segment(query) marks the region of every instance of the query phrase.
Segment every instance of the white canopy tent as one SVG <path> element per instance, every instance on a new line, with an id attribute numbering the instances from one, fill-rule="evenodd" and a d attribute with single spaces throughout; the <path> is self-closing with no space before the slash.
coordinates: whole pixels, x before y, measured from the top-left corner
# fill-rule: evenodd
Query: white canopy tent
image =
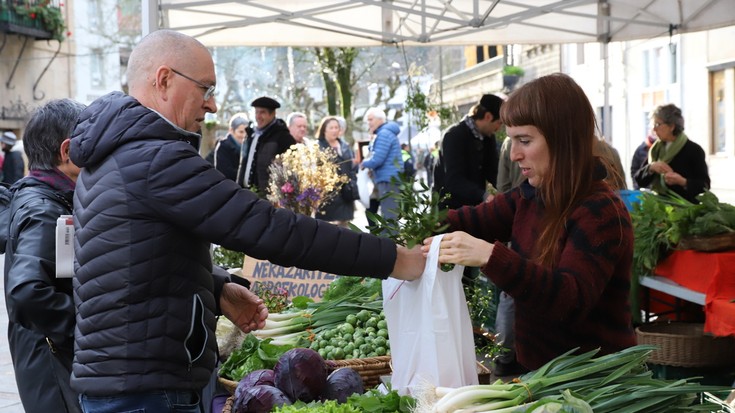
<path id="1" fill-rule="evenodd" d="M 735 24 L 735 0 L 420 0 L 143 0 L 145 25 L 148 29 L 169 28 L 194 36 L 207 46 L 370 46 L 400 43 L 407 45 L 450 45 L 574 43 L 618 41 L 655 37 L 670 33 L 680 33 L 726 26 Z"/>
<path id="2" fill-rule="evenodd" d="M 735 25 L 735 0 L 143 0 L 143 33 L 160 28 L 170 28 L 195 37 L 207 46 L 376 46 L 389 44 L 418 45 L 479 45 L 577 43 L 599 42 L 603 44 L 605 98 L 603 119 L 610 119 L 607 56 L 607 42 L 650 38 Z M 603 121 L 603 135 L 609 137 L 609 124 Z"/>

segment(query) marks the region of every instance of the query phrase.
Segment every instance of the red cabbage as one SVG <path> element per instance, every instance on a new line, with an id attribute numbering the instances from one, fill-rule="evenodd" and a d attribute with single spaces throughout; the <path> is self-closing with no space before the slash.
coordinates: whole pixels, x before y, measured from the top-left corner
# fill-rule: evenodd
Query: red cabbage
<path id="1" fill-rule="evenodd" d="M 283 354 L 279 359 L 274 368 L 275 380 L 276 387 L 280 389 L 292 400 L 300 400 L 308 403 L 318 399 L 326 386 L 327 370 L 324 360 L 316 351 L 306 348 L 294 348 Z"/>
<path id="2" fill-rule="evenodd" d="M 267 385 L 257 385 L 243 390 L 240 397 L 235 399 L 233 407 L 233 413 L 266 413 L 271 412 L 275 407 L 293 404 L 282 391 L 275 387 Z"/>
<path id="3" fill-rule="evenodd" d="M 257 385 L 269 385 L 275 387 L 274 374 L 273 370 L 267 369 L 263 369 L 259 370 L 256 370 L 250 373 L 241 379 L 238 384 L 235 391 L 234 395 L 236 399 L 239 398 L 243 390 L 247 388 L 253 387 Z"/>
<path id="4" fill-rule="evenodd" d="M 351 368 L 344 367 L 346 368 L 339 368 L 329 375 L 327 379 L 327 385 L 323 394 L 323 398 L 327 400 L 335 400 L 339 403 L 345 403 L 350 396 L 355 393 L 362 394 L 364 393 L 364 387 L 362 379 L 358 372 Z"/>

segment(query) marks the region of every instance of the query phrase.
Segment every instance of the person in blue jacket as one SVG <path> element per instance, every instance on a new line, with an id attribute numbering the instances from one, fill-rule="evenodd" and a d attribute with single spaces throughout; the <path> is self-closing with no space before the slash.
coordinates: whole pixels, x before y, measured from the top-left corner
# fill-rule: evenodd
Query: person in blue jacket
<path id="1" fill-rule="evenodd" d="M 386 219 L 396 219 L 398 209 L 397 196 L 399 192 L 400 179 L 399 175 L 403 170 L 403 163 L 398 135 L 400 128 L 396 122 L 386 121 L 386 115 L 383 110 L 373 107 L 366 112 L 365 117 L 370 133 L 376 134 L 369 146 L 369 157 L 361 163 L 361 167 L 371 169 L 374 182 L 377 188 L 380 201 L 380 215 Z"/>
<path id="2" fill-rule="evenodd" d="M 225 177 L 199 155 L 200 130 L 206 114 L 218 111 L 214 96 L 216 79 L 213 60 L 207 48 L 194 38 L 171 30 L 157 30 L 144 37 L 130 55 L 128 67 L 129 95 L 114 91 L 94 101 L 80 116 L 71 140 L 70 159 L 81 168 L 74 194 L 75 255 L 74 297 L 76 310 L 75 353 L 71 382 L 85 413 L 136 411 L 201 413 L 202 388 L 211 380 L 217 357 L 215 333 L 216 317 L 223 314 L 245 333 L 263 327 L 268 313 L 262 300 L 232 278 L 212 273 L 211 243 L 283 266 L 345 275 L 417 279 L 426 265 L 419 248 L 407 249 L 386 238 L 359 233 L 277 207 Z"/>

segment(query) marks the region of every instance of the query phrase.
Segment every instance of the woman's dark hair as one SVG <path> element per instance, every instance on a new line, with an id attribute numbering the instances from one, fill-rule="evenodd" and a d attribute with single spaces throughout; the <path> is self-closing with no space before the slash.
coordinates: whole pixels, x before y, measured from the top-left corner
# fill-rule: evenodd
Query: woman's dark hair
<path id="1" fill-rule="evenodd" d="M 332 121 L 337 122 L 339 126 L 339 121 L 336 117 L 332 116 L 327 116 L 322 119 L 319 126 L 317 136 L 318 140 L 323 141 L 327 138 L 325 138 L 325 133 L 327 125 Z"/>
<path id="2" fill-rule="evenodd" d="M 50 101 L 33 112 L 24 130 L 23 139 L 24 150 L 29 162 L 29 169 L 44 170 L 52 169 L 60 164 L 61 160 L 60 151 L 61 142 L 70 137 L 77 123 L 77 118 L 86 106 L 71 99 L 58 99 Z"/>
<path id="3" fill-rule="evenodd" d="M 570 77 L 564 74 L 558 73 L 539 78 L 524 85 L 515 91 L 501 107 L 501 122 L 507 126 L 535 126 L 545 138 L 549 152 L 549 170 L 536 189 L 546 209 L 544 226 L 537 245 L 536 258 L 540 264 L 552 267 L 558 254 L 560 246 L 557 241 L 573 208 L 591 191 L 594 180 L 595 159 L 593 153 L 596 125 L 595 114 L 587 97 L 579 85 Z"/>

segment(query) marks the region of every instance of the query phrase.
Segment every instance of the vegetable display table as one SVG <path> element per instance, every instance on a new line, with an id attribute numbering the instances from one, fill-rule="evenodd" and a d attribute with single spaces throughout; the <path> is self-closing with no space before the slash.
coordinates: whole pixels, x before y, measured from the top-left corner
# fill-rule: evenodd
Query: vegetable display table
<path id="1" fill-rule="evenodd" d="M 679 250 L 673 252 L 656 267 L 653 276 L 642 277 L 639 283 L 649 289 L 663 292 L 677 299 L 681 299 L 705 306 L 705 332 L 718 336 L 735 336 L 735 251 L 729 251 L 713 253 L 702 252 L 691 250 Z"/>

